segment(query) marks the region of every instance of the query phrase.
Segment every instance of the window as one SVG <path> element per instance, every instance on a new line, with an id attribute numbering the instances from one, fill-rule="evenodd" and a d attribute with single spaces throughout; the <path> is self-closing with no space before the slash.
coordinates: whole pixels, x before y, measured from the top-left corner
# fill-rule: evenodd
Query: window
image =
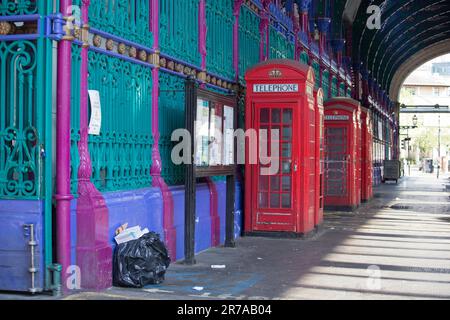
<path id="1" fill-rule="evenodd" d="M 434 87 L 433 90 L 433 96 L 440 96 L 440 88 L 436 87 Z"/>
<path id="2" fill-rule="evenodd" d="M 418 88 L 414 87 L 407 87 L 406 90 L 409 94 L 414 95 L 414 96 L 417 95 Z"/>

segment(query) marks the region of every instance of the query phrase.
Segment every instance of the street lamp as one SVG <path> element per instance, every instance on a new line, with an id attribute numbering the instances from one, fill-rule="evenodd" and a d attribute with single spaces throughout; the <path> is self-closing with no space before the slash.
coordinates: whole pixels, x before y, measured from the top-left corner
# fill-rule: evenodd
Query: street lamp
<path id="1" fill-rule="evenodd" d="M 436 103 L 435 107 L 438 111 L 439 130 L 438 133 L 438 163 L 437 178 L 439 179 L 440 172 L 441 156 L 441 116 L 439 110 L 441 105 L 437 104 Z"/>

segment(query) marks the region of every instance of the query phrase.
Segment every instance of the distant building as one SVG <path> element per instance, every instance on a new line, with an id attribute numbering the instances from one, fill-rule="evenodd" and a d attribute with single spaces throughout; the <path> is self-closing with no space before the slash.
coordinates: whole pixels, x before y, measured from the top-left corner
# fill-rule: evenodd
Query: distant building
<path id="1" fill-rule="evenodd" d="M 409 105 L 450 105 L 450 79 L 425 71 L 416 71 L 409 76 L 405 81 L 402 90 L 402 103 Z"/>
<path id="2" fill-rule="evenodd" d="M 432 73 L 435 74 L 442 76 L 450 77 L 450 62 L 438 62 L 432 64 Z"/>

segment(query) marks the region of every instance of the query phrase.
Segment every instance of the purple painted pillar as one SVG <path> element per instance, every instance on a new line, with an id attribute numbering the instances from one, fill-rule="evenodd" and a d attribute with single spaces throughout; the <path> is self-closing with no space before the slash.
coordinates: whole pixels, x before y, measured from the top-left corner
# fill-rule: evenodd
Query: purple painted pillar
<path id="1" fill-rule="evenodd" d="M 266 47 L 268 47 L 269 46 L 268 37 L 267 38 L 268 33 L 268 29 L 269 22 L 268 18 L 264 12 L 261 17 L 260 28 L 259 27 L 260 37 L 260 61 L 264 61 L 267 60 L 267 49 L 265 53 L 264 48 L 264 42 L 266 42 Z"/>
<path id="2" fill-rule="evenodd" d="M 173 261 L 176 259 L 176 231 L 174 225 L 174 209 L 172 193 L 162 177 L 161 178 L 162 162 L 160 154 L 159 145 L 160 136 L 159 129 L 159 45 L 159 1 L 153 0 L 151 3 L 151 29 L 153 33 L 153 47 L 155 58 L 155 67 L 152 71 L 152 128 L 152 133 L 154 141 L 152 152 L 152 164 L 151 173 L 153 186 L 159 188 L 161 191 L 163 199 L 163 225 L 165 241 L 169 254 Z"/>
<path id="3" fill-rule="evenodd" d="M 70 131 L 71 89 L 71 43 L 73 38 L 69 30 L 66 29 L 66 34 L 59 43 L 57 57 L 58 58 L 57 71 L 58 82 L 57 87 L 57 113 L 56 132 L 57 136 L 56 147 L 56 163 L 57 167 L 56 188 L 56 193 L 55 197 L 56 203 L 57 262 L 62 265 L 62 273 L 61 277 L 63 289 L 66 293 L 68 289 L 66 285 L 67 275 L 67 269 L 71 264 L 70 210 L 70 206 L 72 198 L 70 187 Z M 60 0 L 60 7 L 64 17 L 68 18 L 72 15 L 71 6 L 73 1 L 69 0 Z"/>
<path id="4" fill-rule="evenodd" d="M 199 50 L 201 57 L 201 67 L 202 71 L 206 71 L 207 48 L 206 47 L 207 28 L 206 21 L 206 0 L 200 0 L 199 5 Z"/>
<path id="5" fill-rule="evenodd" d="M 109 233 L 109 213 L 104 199 L 102 195 L 96 188 L 90 180 L 92 172 L 91 160 L 88 147 L 88 39 L 88 13 L 90 0 L 82 0 L 82 28 L 83 42 L 81 54 L 80 101 L 80 140 L 78 146 L 79 150 L 80 164 L 78 172 L 77 226 L 77 242 L 76 249 L 77 264 L 80 268 L 81 272 L 81 285 L 83 289 L 103 290 L 112 286 L 112 249 L 109 243 L 108 235 Z"/>
<path id="6" fill-rule="evenodd" d="M 233 63 L 235 74 L 235 80 L 238 84 L 240 75 L 239 70 L 239 26 L 240 10 L 243 3 L 243 0 L 235 0 L 234 3 L 234 7 L 233 14 L 235 18 L 234 26 L 233 31 Z"/>

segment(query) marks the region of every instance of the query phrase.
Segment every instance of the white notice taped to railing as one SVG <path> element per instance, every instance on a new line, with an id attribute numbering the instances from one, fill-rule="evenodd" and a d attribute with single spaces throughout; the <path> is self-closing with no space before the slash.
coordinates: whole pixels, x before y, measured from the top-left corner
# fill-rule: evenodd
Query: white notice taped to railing
<path id="1" fill-rule="evenodd" d="M 95 90 L 89 90 L 88 93 L 89 93 L 91 108 L 91 116 L 89 126 L 89 134 L 92 135 L 100 135 L 102 117 L 101 108 L 100 96 L 99 91 Z"/>

